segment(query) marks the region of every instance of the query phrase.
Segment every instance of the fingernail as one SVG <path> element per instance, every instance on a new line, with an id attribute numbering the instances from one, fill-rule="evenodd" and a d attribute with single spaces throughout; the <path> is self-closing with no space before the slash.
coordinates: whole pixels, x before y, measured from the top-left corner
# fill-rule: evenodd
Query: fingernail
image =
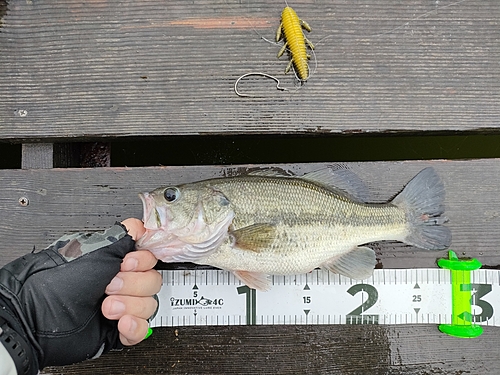
<path id="1" fill-rule="evenodd" d="M 123 281 L 120 277 L 116 276 L 115 276 L 108 285 L 106 289 L 106 292 L 109 293 L 113 293 L 117 292 L 122 289 L 123 285 Z"/>
<path id="2" fill-rule="evenodd" d="M 148 328 L 147 334 L 146 335 L 144 339 L 144 340 L 148 338 L 152 335 L 153 331 L 152 328 Z"/>
<path id="3" fill-rule="evenodd" d="M 125 304 L 120 301 L 114 301 L 111 306 L 110 309 L 111 316 L 112 315 L 119 315 L 125 312 L 126 306 L 125 308 Z"/>
<path id="4" fill-rule="evenodd" d="M 127 258 L 123 263 L 121 269 L 122 267 L 122 271 L 132 271 L 136 269 L 138 265 L 138 260 L 134 258 Z"/>

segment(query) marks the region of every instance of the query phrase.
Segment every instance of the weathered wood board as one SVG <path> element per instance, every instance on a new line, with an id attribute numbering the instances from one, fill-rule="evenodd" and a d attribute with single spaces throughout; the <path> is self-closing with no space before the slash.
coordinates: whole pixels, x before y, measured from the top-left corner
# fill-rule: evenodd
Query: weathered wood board
<path id="1" fill-rule="evenodd" d="M 286 164 L 264 165 L 161 167 L 129 168 L 61 169 L 0 170 L 0 236 L 11 240 L 0 243 L 0 266 L 34 248 L 41 249 L 67 232 L 104 229 L 115 222 L 131 216 L 142 218 L 142 206 L 137 194 L 142 191 L 148 191 L 162 185 L 177 184 L 215 177 L 237 175 L 254 168 L 278 167 L 299 175 L 323 167 L 328 163 L 312 163 L 308 164 Z M 479 258 L 485 265 L 493 267 L 500 266 L 500 252 L 497 247 L 500 242 L 500 205 L 497 199 L 500 174 L 500 159 L 484 159 L 464 161 L 423 161 L 346 163 L 368 184 L 375 203 L 389 200 L 415 175 L 426 166 L 433 165 L 443 180 L 447 192 L 446 201 L 446 212 L 453 235 L 452 248 L 460 254 Z M 413 247 L 392 242 L 374 244 L 380 258 L 380 267 L 390 268 L 423 267 L 434 267 L 436 258 L 445 255 L 445 252 L 416 251 Z M 30 203 L 25 207 L 18 202 L 25 197 Z"/>
<path id="2" fill-rule="evenodd" d="M 280 47 L 263 39 L 273 40 L 284 2 L 258 0 L 176 1 L 132 1 L 104 0 L 84 1 L 10 0 L 0 11 L 0 140 L 23 141 L 154 135 L 293 133 L 333 133 L 489 130 L 498 128 L 500 121 L 500 3 L 496 0 L 415 0 L 400 2 L 389 0 L 343 1 L 293 1 L 288 3 L 313 27 L 309 37 L 317 46 L 310 64 L 313 74 L 306 84 L 295 91 L 293 73 L 285 76 L 286 56 L 278 60 L 276 55 Z M 240 90 L 258 97 L 242 99 L 234 94 L 233 85 L 240 75 L 255 71 L 273 74 L 291 91 L 276 91 L 274 81 L 252 76 L 242 82 Z"/>
<path id="3" fill-rule="evenodd" d="M 500 367 L 500 348 L 497 328 L 487 328 L 481 337 L 469 340 L 453 338 L 440 333 L 435 326 L 253 326 L 233 327 L 188 327 L 155 329 L 153 336 L 138 346 L 107 354 L 99 359 L 71 366 L 46 369 L 46 374 L 134 374 L 177 373 L 290 373 L 385 374 L 427 374 L 436 373 L 459 374 L 490 374 Z M 35 247 L 39 250 L 66 232 L 103 229 L 115 221 L 131 216 L 140 217 L 142 209 L 136 192 L 151 189 L 164 184 L 176 184 L 219 176 L 230 176 L 265 165 L 228 166 L 72 169 L 0 170 L 0 237 L 4 239 L 0 245 L 0 261 L 2 265 Z M 447 191 L 446 210 L 453 236 L 452 248 L 461 256 L 476 257 L 487 266 L 496 267 L 500 264 L 499 238 L 500 208 L 497 198 L 500 172 L 500 159 L 451 161 L 371 162 L 346 164 L 368 183 L 374 201 L 385 201 L 399 191 L 405 183 L 424 167 L 433 166 L 442 178 Z M 390 268 L 436 267 L 435 260 L 446 255 L 446 251 L 436 252 L 422 251 L 396 243 L 378 243 L 374 245 L 381 267 Z M 272 165 L 298 174 L 324 167 L 327 163 L 316 164 Z M 29 200 L 27 207 L 19 204 L 21 196 Z"/>
<path id="4" fill-rule="evenodd" d="M 315 374 L 372 375 L 475 374 L 496 374 L 499 368 L 498 329 L 488 329 L 478 338 L 469 340 L 450 337 L 439 332 L 436 326 L 254 326 L 162 328 L 154 330 L 153 335 L 138 346 L 115 353 L 110 353 L 94 361 L 89 361 L 78 365 L 46 369 L 46 374 L 90 374 L 94 375 L 179 373 L 184 374 Z"/>

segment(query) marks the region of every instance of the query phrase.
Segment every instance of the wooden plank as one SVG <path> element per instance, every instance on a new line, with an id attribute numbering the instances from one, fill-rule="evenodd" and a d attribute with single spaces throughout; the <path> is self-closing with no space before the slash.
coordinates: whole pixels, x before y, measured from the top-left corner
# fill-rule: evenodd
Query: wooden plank
<path id="1" fill-rule="evenodd" d="M 93 1 L 89 3 L 73 0 L 59 2 L 11 0 L 0 25 L 0 65 L 3 69 L 0 84 L 0 138 L 12 141 L 103 136 L 287 133 L 336 133 L 488 130 L 497 129 L 500 122 L 500 47 L 499 43 L 500 3 L 496 0 L 443 0 L 438 2 L 375 0 L 348 2 L 342 0 L 296 1 L 291 4 L 302 18 L 310 23 L 313 29 L 309 37 L 316 45 L 315 59 L 311 63 L 314 73 L 305 85 L 295 91 L 293 74 L 285 76 L 286 57 L 275 58 L 280 47 L 261 38 L 273 39 L 284 3 L 264 0 L 170 1 Z M 238 98 L 233 91 L 233 84 L 240 75 L 259 70 L 277 76 L 290 91 L 276 91 L 274 81 L 250 77 L 242 83 L 240 90 L 260 96 L 256 98 Z"/>
<path id="2" fill-rule="evenodd" d="M 0 170 L 0 237 L 11 239 L 0 244 L 0 266 L 34 248 L 41 249 L 67 232 L 99 230 L 127 217 L 142 217 L 142 206 L 136 193 L 169 184 L 177 184 L 209 178 L 239 174 L 257 165 L 236 166 L 199 166 L 177 167 L 119 168 L 31 170 Z M 370 187 L 374 202 L 385 202 L 395 194 L 419 171 L 429 165 L 434 166 L 443 179 L 447 193 L 446 212 L 453 235 L 452 248 L 464 256 L 478 257 L 486 266 L 495 267 L 500 264 L 500 254 L 498 250 L 500 234 L 497 230 L 500 224 L 500 204 L 497 199 L 500 171 L 500 159 L 485 159 L 465 161 L 422 161 L 347 163 Z M 427 252 L 397 243 L 374 243 L 382 268 L 435 267 L 436 258 L 444 256 L 445 252 Z M 325 167 L 325 163 L 287 164 L 275 165 L 300 175 L 306 172 Z M 29 202 L 27 206 L 20 205 L 18 200 L 24 196 Z M 20 235 L 11 235 L 19 232 L 19 228 L 25 228 Z"/>
<path id="3" fill-rule="evenodd" d="M 22 145 L 22 154 L 21 165 L 22 169 L 37 169 L 41 168 L 45 169 L 49 168 L 53 168 L 54 162 L 53 147 L 53 143 L 26 143 Z"/>
<path id="4" fill-rule="evenodd" d="M 490 374 L 500 366 L 500 351 L 497 328 L 488 327 L 480 338 L 471 340 L 453 338 L 440 333 L 435 326 L 267 326 L 235 327 L 195 327 L 155 329 L 153 336 L 137 347 L 107 354 L 99 359 L 72 366 L 48 368 L 46 374 L 147 374 L 172 372 L 187 373 L 297 373 L 386 374 L 460 373 Z M 83 230 L 103 229 L 115 221 L 130 216 L 141 217 L 141 205 L 136 195 L 138 191 L 149 190 L 160 185 L 181 183 L 219 176 L 230 176 L 262 165 L 234 166 L 70 169 L 34 170 L 0 170 L 0 237 L 8 239 L 0 244 L 0 260 L 3 264 L 35 248 L 40 249 L 64 233 Z M 500 159 L 456 161 L 371 162 L 348 164 L 369 186 L 374 201 L 385 201 L 395 194 L 414 175 L 424 167 L 433 166 L 442 178 L 447 191 L 446 210 L 453 236 L 452 248 L 461 256 L 476 257 L 488 267 L 498 267 L 500 263 L 499 243 L 500 205 L 497 198 L 500 172 Z M 446 252 L 427 252 L 394 243 L 378 243 L 373 245 L 383 268 L 405 268 L 436 267 L 436 258 L 445 256 Z M 300 174 L 323 167 L 326 163 L 311 164 L 273 165 Z M 21 206 L 18 202 L 20 195 L 29 198 L 29 206 Z"/>
<path id="5" fill-rule="evenodd" d="M 153 335 L 138 346 L 118 352 L 109 353 L 99 359 L 72 366 L 47 368 L 44 374 L 90 374 L 94 375 L 178 373 L 183 374 L 331 374 L 354 375 L 364 374 L 377 375 L 467 374 L 494 374 L 499 365 L 498 329 L 487 328 L 481 337 L 470 340 L 455 338 L 440 333 L 436 326 L 289 326 L 197 327 L 165 328 L 155 329 Z"/>

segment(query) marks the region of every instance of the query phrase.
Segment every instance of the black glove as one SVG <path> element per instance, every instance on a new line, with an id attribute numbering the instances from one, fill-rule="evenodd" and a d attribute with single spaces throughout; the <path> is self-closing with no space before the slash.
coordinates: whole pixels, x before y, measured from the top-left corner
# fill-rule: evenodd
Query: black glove
<path id="1" fill-rule="evenodd" d="M 20 372 L 17 364 L 19 374 L 35 374 L 45 366 L 71 364 L 95 357 L 112 349 L 121 347 L 116 321 L 107 320 L 101 313 L 101 305 L 105 297 L 105 288 L 119 271 L 124 256 L 134 249 L 135 243 L 123 227 L 119 223 L 103 233 L 68 235 L 63 237 L 46 249 L 38 253 L 25 255 L 0 269 L 0 327 L 4 318 L 9 326 L 30 344 L 31 353 L 26 353 L 30 368 L 28 372 Z"/>

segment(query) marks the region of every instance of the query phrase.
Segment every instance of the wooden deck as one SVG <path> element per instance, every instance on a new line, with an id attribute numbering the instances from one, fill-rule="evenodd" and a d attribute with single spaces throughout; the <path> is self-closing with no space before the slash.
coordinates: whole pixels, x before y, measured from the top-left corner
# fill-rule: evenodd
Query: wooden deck
<path id="1" fill-rule="evenodd" d="M 499 365 L 498 328 L 487 328 L 481 338 L 468 340 L 449 337 L 439 332 L 436 326 L 302 326 L 200 327 L 158 328 L 152 337 L 136 347 L 104 356 L 100 359 L 77 365 L 46 370 L 51 374 L 151 374 L 159 372 L 198 373 L 301 373 L 305 372 L 353 374 L 413 374 L 467 371 L 476 374 L 486 374 Z M 82 230 L 104 229 L 111 222 L 130 216 L 140 217 L 142 208 L 136 192 L 164 184 L 190 182 L 198 179 L 234 175 L 256 166 L 228 166 L 131 168 L 3 170 L 0 186 L 1 237 L 10 239 L 1 243 L 2 264 L 18 257 L 28 250 L 48 244 L 63 233 Z M 487 268 L 499 268 L 500 254 L 497 246 L 500 241 L 500 204 L 496 198 L 500 181 L 500 160 L 451 161 L 350 163 L 349 167 L 368 183 L 374 202 L 386 201 L 398 191 L 413 175 L 426 166 L 433 166 L 443 179 L 447 193 L 446 210 L 453 236 L 452 249 L 462 256 L 479 258 Z M 438 258 L 446 256 L 446 252 L 428 252 L 397 243 L 373 243 L 379 262 L 378 268 L 434 268 Z M 298 174 L 324 167 L 326 164 L 294 164 L 290 165 L 272 165 Z M 24 196 L 30 204 L 24 207 L 18 201 Z"/>
<path id="2" fill-rule="evenodd" d="M 22 234 L 0 244 L 1 265 L 22 255 L 26 252 L 52 242 L 67 232 L 104 229 L 110 224 L 128 217 L 142 217 L 142 204 L 137 194 L 159 186 L 183 183 L 223 176 L 231 176 L 244 173 L 257 165 L 243 165 L 230 167 L 212 166 L 124 168 L 108 168 L 3 170 L 0 185 L 0 212 L 5 216 L 0 229 L 1 238 L 10 237 L 21 228 L 27 228 Z M 446 191 L 446 212 L 453 235 L 452 248 L 462 256 L 479 258 L 487 267 L 500 267 L 500 252 L 497 247 L 500 242 L 500 202 L 496 199 L 500 180 L 500 159 L 485 159 L 465 161 L 426 161 L 347 163 L 370 187 L 373 202 L 385 202 L 399 192 L 406 183 L 424 167 L 433 166 L 444 182 Z M 376 244 L 382 268 L 436 267 L 436 258 L 446 257 L 446 252 L 419 251 L 415 248 L 397 243 Z M 328 163 L 260 165 L 258 167 L 278 167 L 299 175 L 325 167 Z M 30 202 L 27 206 L 18 202 L 24 197 Z"/>
<path id="3" fill-rule="evenodd" d="M 311 62 L 312 76 L 304 86 L 295 91 L 293 73 L 285 77 L 286 57 L 275 58 L 280 47 L 261 38 L 273 39 L 284 2 L 256 0 L 178 1 L 63 1 L 56 4 L 41 0 L 10 0 L 3 18 L 0 41 L 0 65 L 3 74 L 0 83 L 0 124 L 2 139 L 10 140 L 173 135 L 292 133 L 383 133 L 392 132 L 489 130 L 498 128 L 500 111 L 500 30 L 500 4 L 497 0 L 394 1 L 390 0 L 353 2 L 335 1 L 298 1 L 290 3 L 300 16 L 314 28 L 308 37 L 316 44 L 315 58 Z M 275 75 L 290 92 L 276 91 L 274 81 L 250 78 L 241 84 L 242 91 L 259 97 L 242 99 L 234 94 L 233 85 L 240 75 L 256 71 Z"/>
<path id="4" fill-rule="evenodd" d="M 147 139 L 151 137 L 222 135 L 338 135 L 439 134 L 500 134 L 500 3 L 496 0 L 436 0 L 296 1 L 288 3 L 313 27 L 308 37 L 316 46 L 311 78 L 300 88 L 295 86 L 293 74 L 283 75 L 288 58 L 275 59 L 280 47 L 263 39 L 273 40 L 284 3 L 263 0 L 177 1 L 93 1 L 0 0 L 0 142 L 22 143 L 22 169 L 0 170 L 0 266 L 36 248 L 41 249 L 66 232 L 106 229 L 113 222 L 130 216 L 141 217 L 141 205 L 136 193 L 170 183 L 176 184 L 213 177 L 234 175 L 256 167 L 276 166 L 300 174 L 336 162 L 258 165 L 109 168 L 110 152 L 103 143 L 103 158 L 94 163 L 72 163 L 75 150 L 68 142 L 78 142 Z M 384 326 L 334 326 L 272 326 L 159 328 L 141 345 L 105 355 L 97 360 L 71 366 L 46 369 L 45 374 L 259 373 L 407 374 L 493 374 L 500 366 L 498 328 L 487 328 L 480 338 L 467 340 L 448 337 L 430 325 Z M 498 197 L 500 182 L 500 159 L 358 162 L 348 164 L 368 184 L 374 202 L 386 201 L 421 169 L 432 164 L 443 179 L 447 193 L 446 210 L 453 236 L 452 248 L 461 256 L 478 258 L 487 268 L 500 268 L 500 205 Z M 373 244 L 381 268 L 432 268 L 447 252 L 427 252 L 393 242 Z M 276 76 L 289 91 L 276 91 L 274 81 L 251 77 L 241 83 L 240 90 L 255 97 L 239 98 L 232 89 L 237 78 L 254 70 Z M 52 168 L 79 165 L 101 168 Z"/>

